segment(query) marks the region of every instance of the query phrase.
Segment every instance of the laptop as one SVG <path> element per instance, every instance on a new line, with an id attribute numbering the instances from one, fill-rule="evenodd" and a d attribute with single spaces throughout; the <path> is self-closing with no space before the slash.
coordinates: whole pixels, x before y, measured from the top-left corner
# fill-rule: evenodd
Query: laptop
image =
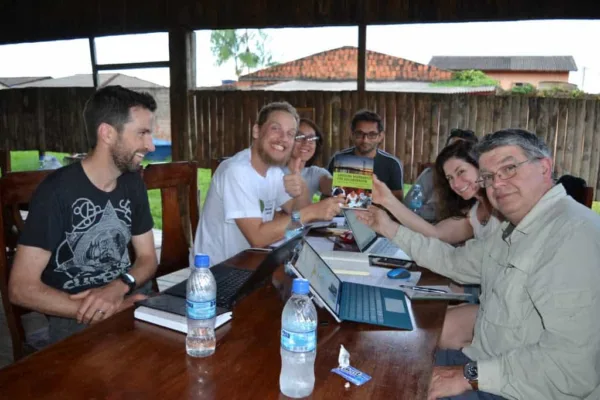
<path id="1" fill-rule="evenodd" d="M 210 269 L 214 276 L 217 284 L 217 306 L 227 310 L 231 310 L 236 302 L 247 295 L 260 286 L 267 280 L 278 267 L 292 258 L 297 246 L 301 244 L 302 239 L 308 230 L 303 232 L 284 242 L 269 252 L 267 256 L 259 266 L 254 270 L 242 269 L 230 264 L 225 261 L 211 267 Z M 187 288 L 187 279 L 166 290 L 164 294 L 175 296 L 185 300 Z"/>
<path id="2" fill-rule="evenodd" d="M 339 322 L 346 320 L 382 326 L 411 330 L 413 327 L 405 294 L 400 290 L 391 289 L 350 282 L 345 282 L 340 279 L 312 246 L 304 239 L 296 264 L 291 267 L 299 277 L 309 280 L 311 293 L 331 314 Z"/>
<path id="3" fill-rule="evenodd" d="M 376 232 L 368 226 L 364 224 L 357 219 L 355 210 L 347 209 L 342 209 L 343 213 L 346 219 L 347 224 L 351 230 L 355 241 L 361 253 L 365 253 L 410 261 L 413 261 L 406 253 L 387 238 L 378 236 Z"/>

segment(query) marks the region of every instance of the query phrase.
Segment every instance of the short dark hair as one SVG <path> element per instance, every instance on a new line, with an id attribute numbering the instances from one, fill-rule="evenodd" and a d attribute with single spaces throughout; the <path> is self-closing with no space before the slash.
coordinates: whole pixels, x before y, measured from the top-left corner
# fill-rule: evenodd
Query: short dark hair
<path id="1" fill-rule="evenodd" d="M 265 105 L 259 111 L 256 124 L 260 127 L 265 123 L 272 112 L 278 111 L 282 111 L 287 112 L 295 118 L 297 125 L 299 125 L 299 116 L 296 109 L 288 102 L 283 101 L 281 102 L 272 102 Z"/>
<path id="2" fill-rule="evenodd" d="M 157 105 L 151 94 L 144 92 L 138 92 L 118 86 L 106 86 L 95 92 L 86 102 L 83 113 L 89 148 L 94 149 L 97 143 L 97 132 L 98 128 L 102 123 L 106 123 L 115 128 L 121 134 L 124 125 L 130 120 L 130 108 L 135 107 L 142 107 L 152 112 L 156 111 Z"/>
<path id="3" fill-rule="evenodd" d="M 378 133 L 382 133 L 384 129 L 382 120 L 380 116 L 376 113 L 372 111 L 368 110 L 359 110 L 353 117 L 351 123 L 351 129 L 353 133 L 356 129 L 356 125 L 360 122 L 376 122 L 377 124 Z"/>
<path id="4" fill-rule="evenodd" d="M 451 139 L 456 138 L 469 142 L 474 144 L 478 142 L 478 138 L 472 130 L 468 130 L 456 128 L 452 128 L 454 129 L 451 129 L 450 133 L 446 141 L 446 145 L 447 147 Z"/>
<path id="5" fill-rule="evenodd" d="M 300 128 L 300 125 L 305 124 L 311 127 L 315 131 L 315 135 L 319 138 L 316 144 L 315 151 L 312 157 L 305 163 L 305 167 L 309 167 L 313 165 L 319 156 L 320 156 L 323 144 L 323 135 L 321 131 L 314 121 L 310 119 L 306 118 L 301 118 L 297 127 Z"/>

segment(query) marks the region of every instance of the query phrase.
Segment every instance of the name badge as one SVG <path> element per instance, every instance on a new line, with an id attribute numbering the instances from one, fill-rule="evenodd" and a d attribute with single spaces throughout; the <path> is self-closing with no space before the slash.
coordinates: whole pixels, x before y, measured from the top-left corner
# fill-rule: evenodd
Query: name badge
<path id="1" fill-rule="evenodd" d="M 263 204 L 264 206 L 262 212 L 262 216 L 263 222 L 267 222 L 272 221 L 274 217 L 275 207 L 275 201 L 271 200 L 272 201 L 264 201 Z"/>

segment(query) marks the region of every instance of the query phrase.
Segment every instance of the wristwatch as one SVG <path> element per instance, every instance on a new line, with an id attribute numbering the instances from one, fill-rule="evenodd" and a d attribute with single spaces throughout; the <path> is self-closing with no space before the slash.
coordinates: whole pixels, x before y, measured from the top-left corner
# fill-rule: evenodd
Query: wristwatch
<path id="1" fill-rule="evenodd" d="M 136 286 L 136 281 L 134 277 L 130 274 L 129 273 L 125 273 L 120 276 L 121 281 L 125 283 L 129 288 L 129 291 L 124 295 L 130 295 L 134 290 Z"/>
<path id="2" fill-rule="evenodd" d="M 471 361 L 464 366 L 463 373 L 465 378 L 469 383 L 474 391 L 478 391 L 478 369 L 477 362 L 475 361 Z"/>

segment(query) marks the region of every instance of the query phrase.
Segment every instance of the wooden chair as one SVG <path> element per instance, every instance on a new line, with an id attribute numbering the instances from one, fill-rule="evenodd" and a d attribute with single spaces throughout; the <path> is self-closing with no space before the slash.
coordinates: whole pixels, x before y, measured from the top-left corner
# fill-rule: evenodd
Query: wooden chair
<path id="1" fill-rule="evenodd" d="M 28 205 L 35 190 L 41 181 L 53 171 L 50 170 L 39 171 L 17 172 L 7 173 L 0 178 L 0 228 L 0 275 L 0 292 L 12 341 L 14 361 L 18 360 L 32 350 L 26 343 L 26 339 L 21 317 L 31 311 L 10 303 L 8 296 L 8 282 L 10 270 L 16 249 L 19 235 L 23 228 L 24 221 L 21 215 L 21 210 L 24 205 Z"/>
<path id="2" fill-rule="evenodd" d="M 210 167 L 211 169 L 211 176 L 214 175 L 215 172 L 217 168 L 220 164 L 222 162 L 231 157 L 221 157 L 217 159 L 213 159 L 212 158 Z"/>
<path id="3" fill-rule="evenodd" d="M 585 186 L 584 199 L 584 203 L 587 207 L 591 209 L 593 205 L 594 195 L 594 188 L 589 186 Z"/>
<path id="4" fill-rule="evenodd" d="M 155 278 L 162 276 L 188 266 L 190 249 L 193 245 L 193 239 L 198 224 L 199 214 L 199 202 L 197 186 L 197 178 L 198 164 L 194 162 L 171 162 L 169 163 L 148 165 L 143 171 L 143 178 L 148 190 L 160 189 L 162 204 L 162 222 L 163 236 L 160 258 Z M 179 194 L 182 189 L 187 191 L 189 214 L 189 221 L 183 221 L 179 198 Z M 154 288 L 157 289 L 156 279 L 154 279 Z"/>

